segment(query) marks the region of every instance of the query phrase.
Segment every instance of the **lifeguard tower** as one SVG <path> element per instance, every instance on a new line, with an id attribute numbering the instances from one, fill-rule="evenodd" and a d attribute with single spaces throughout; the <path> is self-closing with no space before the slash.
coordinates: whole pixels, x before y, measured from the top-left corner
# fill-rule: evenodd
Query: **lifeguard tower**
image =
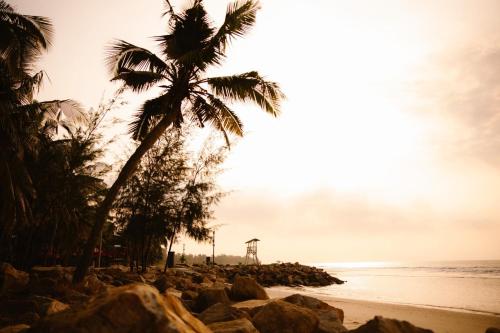
<path id="1" fill-rule="evenodd" d="M 245 262 L 246 265 L 250 263 L 250 261 L 252 261 L 254 265 L 255 264 L 259 265 L 260 263 L 257 256 L 257 242 L 261 240 L 254 238 L 244 243 L 247 244 L 247 251 L 246 255 Z"/>

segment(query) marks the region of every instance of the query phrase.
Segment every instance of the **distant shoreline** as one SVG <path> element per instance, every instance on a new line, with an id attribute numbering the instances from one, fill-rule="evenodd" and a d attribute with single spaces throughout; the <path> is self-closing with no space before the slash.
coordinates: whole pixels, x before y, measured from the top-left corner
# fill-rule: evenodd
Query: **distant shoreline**
<path id="1" fill-rule="evenodd" d="M 376 315 L 380 315 L 389 318 L 395 318 L 408 321 L 420 327 L 431 329 L 436 333 L 445 333 L 449 332 L 460 333 L 484 333 L 488 327 L 500 327 L 500 314 L 470 311 L 465 309 L 458 309 L 442 308 L 431 306 L 425 306 L 402 304 L 339 298 L 316 294 L 312 295 L 303 289 L 290 287 L 272 287 L 266 289 L 271 298 L 281 298 L 296 293 L 306 294 L 322 300 L 333 306 L 343 309 L 345 316 L 344 324 L 349 330 L 357 327 L 371 319 Z"/>

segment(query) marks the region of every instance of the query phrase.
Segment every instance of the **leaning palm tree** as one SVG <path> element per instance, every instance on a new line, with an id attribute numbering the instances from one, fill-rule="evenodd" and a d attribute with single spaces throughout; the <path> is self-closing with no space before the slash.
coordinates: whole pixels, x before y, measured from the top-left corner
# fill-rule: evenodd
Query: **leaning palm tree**
<path id="1" fill-rule="evenodd" d="M 279 115 L 280 103 L 284 96 L 276 83 L 267 81 L 254 71 L 236 75 L 219 77 L 206 77 L 205 73 L 210 66 L 221 64 L 225 56 L 226 47 L 233 38 L 243 36 L 255 22 L 258 3 L 253 0 L 233 3 L 228 6 L 224 21 L 218 29 L 212 26 L 205 10 L 202 0 L 195 0 L 191 6 L 178 14 L 166 0 L 166 14 L 169 18 L 169 33 L 156 37 L 161 51 L 161 58 L 148 50 L 121 40 L 114 42 L 110 48 L 107 60 L 114 80 L 123 82 L 125 86 L 136 92 L 140 92 L 156 86 L 161 89 L 161 94 L 157 97 L 146 101 L 138 112 L 130 127 L 133 137 L 141 143 L 123 167 L 99 209 L 95 223 L 74 276 L 74 283 L 82 280 L 90 264 L 93 250 L 113 202 L 120 189 L 134 172 L 143 156 L 170 126 L 181 127 L 186 118 L 197 123 L 202 127 L 206 124 L 210 124 L 222 132 L 229 143 L 229 133 L 241 136 L 243 133 L 242 124 L 236 113 L 225 103 L 239 101 L 255 103 L 265 111 L 274 116 Z"/>

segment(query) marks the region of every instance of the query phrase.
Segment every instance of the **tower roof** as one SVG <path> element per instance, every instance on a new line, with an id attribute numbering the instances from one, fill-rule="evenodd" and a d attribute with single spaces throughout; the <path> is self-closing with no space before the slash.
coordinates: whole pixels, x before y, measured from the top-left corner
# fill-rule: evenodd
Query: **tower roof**
<path id="1" fill-rule="evenodd" d="M 245 243 L 245 244 L 256 241 L 261 241 L 259 239 L 255 238 L 250 240 L 246 242 Z"/>

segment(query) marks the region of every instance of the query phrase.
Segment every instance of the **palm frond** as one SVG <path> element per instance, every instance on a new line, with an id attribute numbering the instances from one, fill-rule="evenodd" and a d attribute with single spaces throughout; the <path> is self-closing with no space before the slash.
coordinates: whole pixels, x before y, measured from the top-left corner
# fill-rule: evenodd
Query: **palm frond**
<path id="1" fill-rule="evenodd" d="M 8 11 L 13 12 L 14 10 L 15 9 L 6 2 L 7 1 L 1 0 L 0 1 L 0 11 Z"/>
<path id="2" fill-rule="evenodd" d="M 241 2 L 237 1 L 228 5 L 224 22 L 212 39 L 212 43 L 216 43 L 219 48 L 224 51 L 228 43 L 232 38 L 244 36 L 255 23 L 257 11 L 260 7 L 258 2 L 253 0 L 246 0 L 248 1 Z"/>
<path id="3" fill-rule="evenodd" d="M 132 91 L 136 92 L 140 92 L 148 89 L 152 87 L 159 82 L 166 79 L 166 76 L 160 73 L 149 71 L 124 71 L 110 80 L 112 81 L 119 80 L 123 81 L 125 86 L 132 89 Z"/>
<path id="4" fill-rule="evenodd" d="M 274 116 L 280 115 L 280 103 L 285 97 L 277 83 L 264 80 L 257 72 L 253 71 L 238 75 L 208 78 L 206 81 L 213 93 L 217 96 L 227 99 L 231 101 L 254 102 L 265 111 Z"/>
<path id="5" fill-rule="evenodd" d="M 3 1 L 0 5 L 0 58 L 7 63 L 11 72 L 21 69 L 26 72 L 30 70 L 33 64 L 40 55 L 42 50 L 46 50 L 51 43 L 53 33 L 52 24 L 48 18 L 39 16 L 22 15 L 15 12 L 15 10 Z"/>
<path id="6" fill-rule="evenodd" d="M 32 101 L 34 93 L 38 92 L 43 80 L 45 73 L 44 71 L 40 71 L 33 75 L 24 75 L 19 81 L 19 85 L 15 91 L 21 103 L 29 103 Z"/>
<path id="7" fill-rule="evenodd" d="M 213 96 L 209 95 L 208 97 L 210 104 L 213 108 L 213 110 L 217 112 L 217 116 L 224 129 L 231 133 L 239 136 L 243 136 L 243 125 L 241 121 L 234 111 L 229 108 L 224 102 L 217 98 Z"/>
<path id="8" fill-rule="evenodd" d="M 174 18 L 171 22 L 171 33 L 156 37 L 162 49 L 169 59 L 172 59 L 180 63 L 203 66 L 203 61 L 207 56 L 207 51 L 206 47 L 214 33 L 215 29 L 212 27 L 206 11 L 201 1 L 196 0 L 191 7 L 179 14 L 175 14 Z M 204 56 L 199 55 L 200 51 Z"/>
<path id="9" fill-rule="evenodd" d="M 204 71 L 210 66 L 216 65 L 220 65 L 225 56 L 218 48 L 209 45 L 199 49 L 193 50 L 186 53 L 178 57 L 177 62 L 184 64 L 189 64 L 194 65 L 202 71 Z"/>
<path id="10" fill-rule="evenodd" d="M 243 136 L 243 124 L 237 115 L 226 105 L 220 100 L 213 95 L 207 94 L 208 101 L 204 98 L 200 96 L 196 96 L 192 104 L 191 115 L 193 121 L 199 121 L 201 125 L 206 122 L 210 123 L 214 128 L 222 132 L 228 146 L 230 146 L 230 141 L 228 136 L 228 132 L 239 136 Z"/>
<path id="11" fill-rule="evenodd" d="M 134 140 L 142 140 L 149 131 L 152 122 L 161 115 L 164 115 L 171 111 L 172 101 L 172 97 L 170 91 L 165 94 L 153 99 L 147 100 L 135 115 L 135 119 L 133 120 L 129 126 L 129 132 L 131 133 Z"/>
<path id="12" fill-rule="evenodd" d="M 151 71 L 157 73 L 165 73 L 168 67 L 166 63 L 149 50 L 134 45 L 122 40 L 117 40 L 108 47 L 105 61 L 112 75 L 116 76 L 123 72 L 130 71 Z"/>
<path id="13" fill-rule="evenodd" d="M 65 119 L 76 122 L 85 122 L 87 119 L 85 111 L 82 105 L 78 102 L 71 99 L 66 99 L 64 100 L 56 100 L 40 102 L 39 106 L 41 110 L 46 116 L 57 120 L 61 120 L 63 115 Z"/>

